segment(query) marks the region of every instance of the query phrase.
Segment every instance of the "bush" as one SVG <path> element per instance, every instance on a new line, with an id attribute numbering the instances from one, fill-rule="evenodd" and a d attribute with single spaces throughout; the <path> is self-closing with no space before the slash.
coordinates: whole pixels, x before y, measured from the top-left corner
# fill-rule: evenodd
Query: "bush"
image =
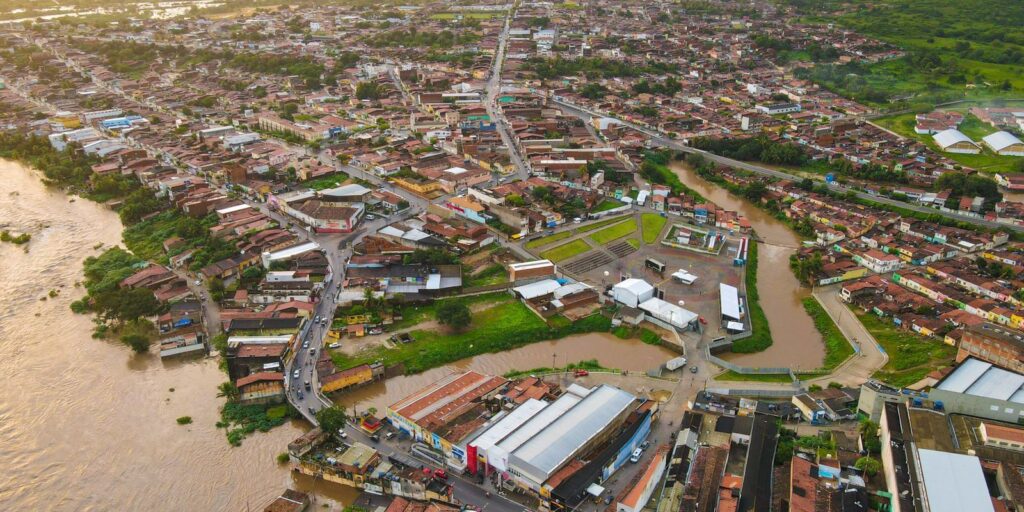
<path id="1" fill-rule="evenodd" d="M 151 342 L 150 338 L 147 336 L 139 334 L 127 334 L 121 336 L 120 341 L 131 348 L 135 353 L 143 353 L 148 352 Z"/>
<path id="2" fill-rule="evenodd" d="M 180 425 L 186 425 L 191 424 L 193 420 L 192 420 L 191 416 L 183 416 L 178 418 L 177 417 L 176 422 Z"/>
<path id="3" fill-rule="evenodd" d="M 276 456 L 276 460 L 278 464 L 285 464 L 289 462 L 290 458 L 289 454 L 286 452 L 281 452 Z"/>

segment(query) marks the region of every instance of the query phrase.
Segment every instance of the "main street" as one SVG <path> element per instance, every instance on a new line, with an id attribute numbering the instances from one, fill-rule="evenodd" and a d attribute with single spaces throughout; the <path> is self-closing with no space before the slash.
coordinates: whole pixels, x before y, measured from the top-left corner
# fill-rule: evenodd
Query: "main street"
<path id="1" fill-rule="evenodd" d="M 503 142 L 508 149 L 510 159 L 515 166 L 516 174 L 519 178 L 524 180 L 530 177 L 529 169 L 521 157 L 518 146 L 513 138 L 509 133 L 509 125 L 497 103 L 501 90 L 501 77 L 511 22 L 514 15 L 514 8 L 509 10 L 501 33 L 499 37 L 498 46 L 493 61 L 491 73 L 487 88 L 487 96 L 485 102 L 485 107 L 491 120 L 496 124 L 497 130 Z"/>
<path id="2" fill-rule="evenodd" d="M 663 134 L 641 125 L 616 118 L 618 122 L 648 136 L 653 144 L 683 152 L 701 155 L 708 160 L 720 165 L 786 180 L 801 181 L 802 177 L 781 171 L 721 156 L 688 146 L 679 141 L 668 138 Z M 981 218 L 940 210 L 897 200 L 882 196 L 865 193 L 855 188 L 834 183 L 829 188 L 838 193 L 851 193 L 860 199 L 930 215 L 940 215 L 950 219 L 992 229 L 1002 229 L 1024 233 L 1024 226 L 1018 226 L 986 220 Z M 556 96 L 552 101 L 565 110 L 587 121 L 595 117 L 615 117 L 562 100 Z"/>

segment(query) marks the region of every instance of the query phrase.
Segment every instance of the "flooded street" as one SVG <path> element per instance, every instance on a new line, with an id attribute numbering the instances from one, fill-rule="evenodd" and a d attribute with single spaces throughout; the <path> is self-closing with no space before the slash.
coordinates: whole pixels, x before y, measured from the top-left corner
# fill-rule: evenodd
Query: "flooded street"
<path id="1" fill-rule="evenodd" d="M 119 244 L 122 226 L 114 212 L 82 198 L 72 202 L 61 191 L 44 187 L 35 174 L 15 163 L 0 160 L 0 226 L 15 233 L 30 232 L 33 238 L 25 247 L 0 242 L 0 371 L 6 377 L 0 393 L 0 458 L 5 464 L 5 476 L 0 479 L 0 504 L 23 510 L 176 510 L 231 511 L 259 509 L 287 487 L 315 492 L 318 506 L 327 502 L 334 511 L 356 498 L 355 490 L 294 475 L 273 459 L 308 427 L 299 421 L 248 437 L 240 447 L 232 448 L 216 425 L 222 398 L 216 398 L 216 386 L 227 379 L 213 358 L 163 362 L 154 354 L 136 356 L 118 342 L 91 339 L 92 323 L 90 316 L 71 314 L 69 304 L 84 293 L 73 285 L 81 279 L 82 260 L 103 250 L 94 246 Z M 344 396 L 341 401 L 360 410 L 373 406 L 379 409 L 448 372 L 468 367 L 493 374 L 551 365 L 554 353 L 557 365 L 596 357 L 604 366 L 647 371 L 675 355 L 667 349 L 607 335 L 593 334 L 536 344 L 501 354 L 486 354 L 414 376 L 397 378 Z M 193 418 L 193 424 L 182 427 L 174 421 L 185 414 Z M 52 289 L 60 291 L 58 297 L 41 300 Z"/>
<path id="2" fill-rule="evenodd" d="M 454 371 L 475 370 L 486 374 L 501 375 L 511 370 L 526 370 L 542 367 L 562 366 L 584 360 L 595 359 L 604 367 L 635 371 L 648 371 L 679 355 L 667 348 L 645 344 L 638 340 L 623 340 L 606 333 L 592 333 L 567 337 L 560 340 L 536 343 L 501 353 L 483 354 L 418 374 L 394 378 L 378 383 L 336 397 L 336 402 L 360 411 L 374 406 L 382 416 L 387 406 Z"/>
<path id="3" fill-rule="evenodd" d="M 732 354 L 725 358 L 732 362 L 748 366 L 812 369 L 819 367 L 824 359 L 824 347 L 819 333 L 804 309 L 801 300 L 810 295 L 810 289 L 801 286 L 789 268 L 789 258 L 799 246 L 802 240 L 786 225 L 747 201 L 699 177 L 682 162 L 674 162 L 672 168 L 683 183 L 711 201 L 726 209 L 739 212 L 747 218 L 762 241 L 758 246 L 758 263 L 757 282 L 761 306 L 767 317 L 774 341 L 773 345 L 763 352 L 748 354 Z"/>

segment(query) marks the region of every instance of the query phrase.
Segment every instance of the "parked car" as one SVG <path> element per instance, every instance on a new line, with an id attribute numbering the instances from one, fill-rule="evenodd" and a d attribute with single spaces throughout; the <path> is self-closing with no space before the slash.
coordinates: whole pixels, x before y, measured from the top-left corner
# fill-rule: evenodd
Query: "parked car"
<path id="1" fill-rule="evenodd" d="M 335 343 L 330 343 L 328 346 L 328 348 L 332 349 L 336 349 L 341 347 L 341 344 L 337 342 L 333 342 Z"/>
<path id="2" fill-rule="evenodd" d="M 590 372 L 584 369 L 578 369 L 574 371 L 574 376 L 577 377 L 581 377 L 588 376 Z"/>
<path id="3" fill-rule="evenodd" d="M 442 469 L 436 469 L 433 474 L 435 478 L 443 480 L 447 480 L 448 477 L 446 472 Z"/>
<path id="4" fill-rule="evenodd" d="M 346 439 L 348 436 L 347 437 L 347 433 L 343 428 L 338 430 L 339 437 L 342 439 Z"/>
<path id="5" fill-rule="evenodd" d="M 640 446 L 641 449 L 646 450 L 650 445 L 650 441 L 649 441 L 646 440 L 642 442 Z"/>
<path id="6" fill-rule="evenodd" d="M 631 463 L 638 463 L 642 455 L 644 449 L 638 448 L 633 451 L 633 452 L 629 460 L 630 460 Z"/>
<path id="7" fill-rule="evenodd" d="M 395 436 L 395 432 L 391 431 L 390 431 L 385 434 L 385 438 L 386 440 L 390 440 Z"/>

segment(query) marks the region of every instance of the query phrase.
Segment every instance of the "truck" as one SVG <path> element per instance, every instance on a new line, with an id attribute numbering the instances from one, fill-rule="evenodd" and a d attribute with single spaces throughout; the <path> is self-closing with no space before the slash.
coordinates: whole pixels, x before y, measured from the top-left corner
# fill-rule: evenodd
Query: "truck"
<path id="1" fill-rule="evenodd" d="M 665 365 L 667 370 L 674 371 L 686 365 L 687 359 L 684 357 L 678 357 L 668 361 Z"/>

